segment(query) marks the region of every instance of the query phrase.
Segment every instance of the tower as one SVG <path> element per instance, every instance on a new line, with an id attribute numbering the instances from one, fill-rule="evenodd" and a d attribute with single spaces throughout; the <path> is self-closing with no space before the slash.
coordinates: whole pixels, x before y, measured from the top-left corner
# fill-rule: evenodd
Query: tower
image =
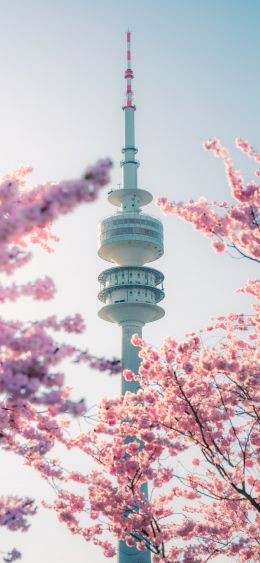
<path id="1" fill-rule="evenodd" d="M 118 208 L 116 213 L 101 221 L 99 225 L 98 244 L 98 255 L 106 261 L 111 262 L 114 266 L 103 271 L 98 277 L 101 287 L 98 296 L 103 305 L 98 314 L 104 320 L 116 323 L 122 328 L 122 365 L 138 374 L 140 360 L 138 356 L 139 349 L 131 345 L 131 336 L 136 333 L 142 336 L 142 328 L 146 323 L 155 321 L 163 317 L 164 311 L 158 304 L 164 297 L 163 283 L 164 277 L 160 271 L 143 265 L 154 261 L 163 255 L 163 227 L 161 221 L 143 212 L 142 207 L 150 203 L 153 199 L 151 194 L 144 189 L 138 187 L 137 174 L 139 163 L 136 159 L 137 149 L 135 145 L 135 107 L 133 103 L 132 80 L 134 76 L 131 66 L 131 32 L 127 31 L 127 68 L 125 72 L 125 78 L 127 82 L 126 93 L 126 101 L 124 107 L 125 142 L 122 151 L 124 158 L 121 162 L 122 172 L 122 187 L 110 191 L 108 195 L 108 201 Z M 150 551 L 139 552 L 136 548 L 129 548 L 124 542 L 120 542 L 119 549 L 119 563 L 150 563 Z M 127 391 L 134 392 L 138 389 L 138 383 L 133 381 L 127 382 L 122 377 L 122 394 Z"/>

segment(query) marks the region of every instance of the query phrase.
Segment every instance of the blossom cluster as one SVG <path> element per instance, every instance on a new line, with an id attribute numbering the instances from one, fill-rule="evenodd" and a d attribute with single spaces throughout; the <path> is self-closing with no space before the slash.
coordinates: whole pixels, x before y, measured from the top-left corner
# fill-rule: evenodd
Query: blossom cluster
<path id="1" fill-rule="evenodd" d="M 260 195 L 260 185 L 254 180 L 246 184 L 240 171 L 235 169 L 233 161 L 229 155 L 228 150 L 222 146 L 218 139 L 211 139 L 204 144 L 205 149 L 213 152 L 214 156 L 223 158 L 228 182 L 231 190 L 231 195 L 235 202 L 229 205 L 227 201 L 219 202 L 209 202 L 204 196 L 195 201 L 190 199 L 187 203 L 179 202 L 171 202 L 166 198 L 159 198 L 156 203 L 165 214 L 172 214 L 192 224 L 195 229 L 212 239 L 212 246 L 217 253 L 222 253 L 226 248 L 234 249 L 238 254 L 259 262 L 260 256 L 259 217 Z M 236 143 L 237 147 L 249 157 L 253 158 L 256 162 L 260 162 L 260 156 L 247 141 L 237 138 Z M 260 172 L 258 170 L 255 174 L 259 176 Z"/>
<path id="2" fill-rule="evenodd" d="M 22 531 L 27 531 L 30 525 L 27 520 L 27 516 L 33 516 L 36 512 L 36 508 L 32 499 L 28 498 L 24 498 L 22 499 L 18 497 L 13 496 L 11 497 L 0 497 L 0 526 L 4 526 L 11 531 L 21 530 Z M 16 560 L 21 559 L 21 553 L 16 549 L 14 548 L 2 558 L 5 563 L 11 563 Z"/>
<path id="3" fill-rule="evenodd" d="M 41 244 L 48 249 L 48 241 L 54 238 L 50 230 L 51 223 L 61 215 L 69 213 L 80 203 L 89 203 L 95 201 L 100 190 L 109 180 L 109 171 L 111 167 L 111 161 L 106 159 L 98 161 L 96 165 L 88 168 L 84 174 L 83 178 L 69 181 L 64 181 L 57 183 L 49 183 L 37 186 L 31 189 L 26 189 L 24 177 L 33 170 L 29 168 L 23 168 L 13 172 L 2 178 L 0 184 L 0 270 L 10 274 L 18 267 L 30 260 L 30 253 L 24 250 L 28 242 Z"/>
<path id="4" fill-rule="evenodd" d="M 18 285 L 14 283 L 6 287 L 0 284 L 0 303 L 3 303 L 7 301 L 15 301 L 19 298 L 24 296 L 31 297 L 36 300 L 48 300 L 54 297 L 56 289 L 53 280 L 46 275 L 45 278 L 41 279 L 40 278 L 22 285 Z"/>
<path id="5" fill-rule="evenodd" d="M 30 527 L 27 521 L 27 517 L 36 514 L 36 508 L 33 500 L 29 498 L 7 497 L 0 497 L 0 526 L 6 526 L 10 531 L 17 530 L 25 531 Z"/>

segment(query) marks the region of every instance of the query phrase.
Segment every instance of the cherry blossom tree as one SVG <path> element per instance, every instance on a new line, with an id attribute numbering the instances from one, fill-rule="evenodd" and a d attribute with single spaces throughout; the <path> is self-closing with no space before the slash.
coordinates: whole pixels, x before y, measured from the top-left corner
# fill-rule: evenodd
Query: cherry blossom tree
<path id="1" fill-rule="evenodd" d="M 53 504 L 48 506 L 56 511 L 60 521 L 64 522 L 70 531 L 102 547 L 106 557 L 114 557 L 116 550 L 106 536 L 107 530 L 115 537 L 140 550 L 151 550 L 154 563 L 196 563 L 209 561 L 219 556 L 226 556 L 242 562 L 260 561 L 260 546 L 258 532 L 260 522 L 259 481 L 260 442 L 259 423 L 259 362 L 257 332 L 259 325 L 259 307 L 254 304 L 252 314 L 230 314 L 216 318 L 210 326 L 196 334 L 188 334 L 183 342 L 177 342 L 171 338 L 166 338 L 159 351 L 135 335 L 132 344 L 140 348 L 141 365 L 138 375 L 126 370 L 123 374 L 126 380 L 136 380 L 140 386 L 137 392 L 100 401 L 95 428 L 74 438 L 60 440 L 69 449 L 78 449 L 95 460 L 97 467 L 89 474 L 64 471 L 61 466 L 57 482 L 58 495 Z M 260 255 L 257 245 L 257 187 L 255 183 L 244 186 L 241 175 L 235 170 L 227 152 L 218 141 L 207 142 L 206 147 L 225 159 L 228 178 L 236 203 L 231 205 L 214 203 L 215 212 L 205 200 L 175 205 L 162 198 L 158 202 L 163 211 L 175 214 L 190 222 L 205 234 L 214 239 L 213 246 L 219 252 L 230 246 L 244 257 L 256 261 Z M 260 298 L 260 282 L 250 280 L 239 292 Z M 259 163 L 259 154 L 246 142 L 239 139 L 236 145 Z M 72 492 L 69 485 L 76 484 L 83 487 L 81 494 Z M 152 493 L 146 498 L 143 487 L 148 481 Z M 95 523 L 90 526 L 86 513 Z M 88 413 L 83 417 L 88 421 Z"/>
<path id="2" fill-rule="evenodd" d="M 56 368 L 64 359 L 70 357 L 73 362 L 86 362 L 90 367 L 110 373 L 118 373 L 120 366 L 118 361 L 95 357 L 86 350 L 80 350 L 75 347 L 57 340 L 55 333 L 81 333 L 85 327 L 82 317 L 77 315 L 59 320 L 54 316 L 34 322 L 23 322 L 0 319 L 0 443 L 3 448 L 19 454 L 47 475 L 52 474 L 42 456 L 53 447 L 55 440 L 55 433 L 60 434 L 59 425 L 54 418 L 64 412 L 77 416 L 86 412 L 85 399 L 77 400 L 70 398 L 70 392 L 64 386 L 64 374 Z M 56 239 L 51 230 L 52 223 L 61 215 L 69 213 L 80 203 L 90 203 L 97 199 L 100 189 L 109 181 L 110 160 L 101 160 L 94 166 L 88 168 L 81 179 L 41 185 L 28 189 L 24 178 L 31 172 L 31 168 L 22 168 L 3 177 L 0 182 L 0 270 L 5 274 L 10 275 L 30 260 L 32 244 L 40 244 L 47 252 L 52 252 L 51 243 Z M 22 285 L 0 285 L 0 302 L 14 301 L 21 297 L 30 297 L 36 300 L 51 300 L 56 292 L 54 282 L 47 276 L 43 279 L 37 279 Z M 27 530 L 26 517 L 35 513 L 30 500 L 13 497 L 0 498 L 0 524 L 14 530 L 20 528 Z M 10 562 L 21 557 L 15 549 L 4 557 L 4 561 Z M 59 474 L 57 468 L 54 474 Z"/>
<path id="3" fill-rule="evenodd" d="M 260 550 L 258 532 L 260 517 L 259 493 L 260 484 L 257 479 L 259 464 L 259 364 L 257 354 L 255 331 L 256 321 L 255 316 L 230 315 L 216 319 L 215 324 L 199 335 L 191 334 L 180 344 L 167 337 L 159 352 L 136 336 L 132 343 L 140 348 L 142 363 L 138 375 L 125 370 L 124 377 L 128 380 L 135 380 L 141 385 L 136 394 L 127 392 L 125 396 L 105 399 L 100 404 L 98 422 L 94 430 L 66 441 L 67 448 L 78 448 L 98 462 L 98 467 L 87 476 L 74 472 L 62 476 L 62 480 L 81 483 L 88 486 L 88 496 L 69 493 L 63 485 L 53 506 L 59 517 L 73 533 L 77 533 L 103 547 L 105 555 L 112 556 L 116 553 L 113 545 L 101 537 L 106 528 L 115 536 L 140 549 L 150 549 L 156 562 L 197 562 L 206 561 L 220 555 L 235 557 L 242 562 L 259 560 Z M 205 346 L 204 336 L 214 330 L 220 340 L 212 347 Z M 81 526 L 81 517 L 86 511 L 98 523 L 92 526 Z M 151 498 L 146 499 L 141 486 L 149 480 L 152 490 Z M 159 493 L 163 485 L 166 492 Z M 135 437 L 129 441 L 129 434 Z"/>

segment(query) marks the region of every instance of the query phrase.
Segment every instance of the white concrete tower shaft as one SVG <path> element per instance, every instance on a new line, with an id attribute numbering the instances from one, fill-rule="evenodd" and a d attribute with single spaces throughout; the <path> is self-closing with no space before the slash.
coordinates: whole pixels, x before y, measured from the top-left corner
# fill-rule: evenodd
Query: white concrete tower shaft
<path id="1" fill-rule="evenodd" d="M 123 153 L 125 158 L 121 161 L 122 173 L 122 188 L 109 191 L 108 201 L 119 208 L 116 214 L 104 219 L 99 226 L 99 236 L 98 253 L 100 257 L 115 265 L 102 272 L 99 276 L 101 287 L 98 297 L 104 303 L 99 312 L 99 317 L 105 320 L 116 323 L 122 328 L 122 365 L 138 374 L 140 362 L 139 349 L 131 344 L 131 338 L 134 333 L 142 337 L 142 329 L 145 324 L 162 318 L 164 311 L 158 304 L 164 297 L 163 283 L 164 277 L 160 271 L 143 265 L 161 257 L 163 253 L 163 226 L 158 219 L 143 213 L 141 208 L 152 201 L 152 196 L 148 191 L 138 187 L 137 172 L 139 163 L 136 159 L 137 149 L 135 145 L 135 108 L 133 101 L 132 80 L 134 76 L 131 66 L 131 32 L 127 31 L 127 68 L 125 72 L 126 86 L 126 101 L 123 107 L 125 128 Z M 151 550 L 140 551 L 136 548 L 127 546 L 126 541 L 119 541 L 118 563 L 151 563 Z M 128 382 L 122 377 L 122 395 L 127 391 L 135 393 L 139 387 L 136 382 Z M 143 492 L 148 498 L 148 485 L 143 485 Z M 140 540 L 147 539 L 141 536 Z M 127 512 L 123 517 L 127 518 Z"/>

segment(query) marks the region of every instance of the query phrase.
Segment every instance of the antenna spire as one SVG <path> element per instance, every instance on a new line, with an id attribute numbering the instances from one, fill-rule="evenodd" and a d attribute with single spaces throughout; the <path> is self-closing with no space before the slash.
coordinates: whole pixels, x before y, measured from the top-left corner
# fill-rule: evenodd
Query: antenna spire
<path id="1" fill-rule="evenodd" d="M 134 77 L 133 70 L 132 72 L 131 65 L 131 33 L 129 29 L 128 28 L 127 35 L 127 68 L 125 72 L 125 79 L 127 80 L 126 97 L 126 106 L 122 109 L 125 109 L 125 107 L 135 107 L 133 103 L 132 81 Z"/>

